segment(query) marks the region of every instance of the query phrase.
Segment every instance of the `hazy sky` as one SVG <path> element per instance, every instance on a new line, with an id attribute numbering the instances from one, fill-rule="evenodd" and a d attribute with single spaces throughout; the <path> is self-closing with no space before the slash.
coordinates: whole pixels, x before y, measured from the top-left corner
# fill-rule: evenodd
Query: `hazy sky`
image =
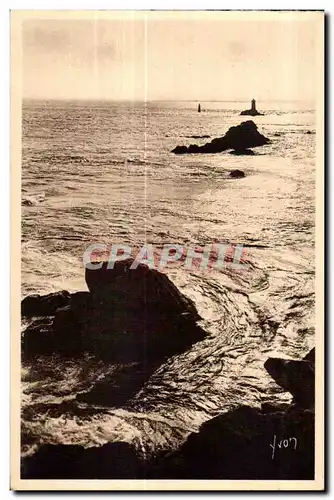
<path id="1" fill-rule="evenodd" d="M 77 19 L 30 19 L 23 22 L 22 34 L 23 46 L 23 96 L 31 98 L 87 98 L 148 100 L 161 99 L 228 100 L 249 99 L 253 96 L 260 100 L 273 99 L 291 99 L 310 100 L 314 98 L 315 88 L 316 40 L 315 23 L 309 20 L 265 21 L 190 19 L 163 19 L 157 20 L 148 14 L 147 21 L 129 16 L 125 19 L 111 20 Z"/>

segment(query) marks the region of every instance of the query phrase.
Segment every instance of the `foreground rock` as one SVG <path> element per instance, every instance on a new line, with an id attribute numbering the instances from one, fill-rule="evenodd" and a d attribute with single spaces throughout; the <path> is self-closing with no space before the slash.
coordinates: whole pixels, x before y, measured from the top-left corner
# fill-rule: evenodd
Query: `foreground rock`
<path id="1" fill-rule="evenodd" d="M 22 340 L 22 361 L 31 362 L 35 357 L 56 355 L 67 358 L 81 357 L 87 353 L 104 362 L 117 365 L 111 376 L 95 383 L 91 390 L 78 396 L 82 402 L 101 405 L 121 405 L 137 391 L 154 371 L 169 357 L 187 350 L 196 342 L 204 339 L 206 335 L 204 330 L 196 324 L 200 318 L 193 303 L 182 294 L 166 275 L 140 264 L 136 269 L 130 269 L 132 260 L 116 263 L 114 269 L 107 269 L 107 263 L 103 263 L 100 270 L 86 270 L 86 281 L 90 292 L 52 294 L 52 296 L 38 297 L 24 299 L 22 307 L 27 317 L 29 311 L 32 316 L 42 316 L 30 323 L 24 332 Z"/>
<path id="2" fill-rule="evenodd" d="M 244 149 L 246 150 L 232 151 L 231 150 L 230 154 L 235 155 L 248 155 L 250 156 L 255 155 L 254 151 L 253 151 L 250 149 Z"/>
<path id="3" fill-rule="evenodd" d="M 243 178 L 245 177 L 245 173 L 243 171 L 239 170 L 233 170 L 231 171 L 229 176 L 233 178 Z"/>
<path id="4" fill-rule="evenodd" d="M 194 135 L 190 136 L 186 136 L 189 138 L 198 139 L 210 138 L 210 135 Z"/>
<path id="5" fill-rule="evenodd" d="M 176 154 L 203 153 L 218 153 L 226 150 L 231 149 L 242 154 L 250 148 L 255 147 L 262 146 L 270 142 L 268 138 L 259 133 L 257 127 L 254 122 L 250 120 L 250 121 L 243 122 L 239 125 L 230 128 L 223 137 L 213 139 L 211 142 L 201 146 L 196 145 L 184 146 L 178 146 L 172 151 Z"/>
<path id="6" fill-rule="evenodd" d="M 292 405 L 289 409 L 270 407 L 261 410 L 245 406 L 240 407 L 210 420 L 201 426 L 199 433 L 192 433 L 180 449 L 162 456 L 146 459 L 130 444 L 117 442 L 87 449 L 76 445 L 43 445 L 33 456 L 22 459 L 21 476 L 26 479 L 196 479 L 310 480 L 314 478 L 314 413 Z"/>
<path id="7" fill-rule="evenodd" d="M 54 315 L 59 308 L 64 307 L 68 305 L 70 301 L 70 296 L 69 292 L 65 291 L 53 293 L 43 296 L 38 295 L 40 294 L 32 295 L 28 296 L 23 299 L 21 303 L 21 312 L 22 316 L 27 317 L 50 316 Z"/>
<path id="8" fill-rule="evenodd" d="M 252 99 L 251 104 L 251 108 L 243 111 L 239 114 L 244 116 L 246 115 L 251 116 L 257 116 L 261 115 L 262 116 L 264 114 L 259 113 L 256 108 L 256 103 L 255 99 Z"/>
<path id="9" fill-rule="evenodd" d="M 300 406 L 298 398 L 292 405 L 284 406 L 263 405 L 261 410 L 245 406 L 240 407 L 216 417 L 204 423 L 200 428 L 199 433 L 192 433 L 182 447 L 173 453 L 156 460 L 151 469 L 152 477 L 183 479 L 221 479 L 308 480 L 314 479 L 314 411 L 311 404 L 307 409 L 304 404 Z M 301 363 L 314 363 L 314 349 Z"/>
<path id="10" fill-rule="evenodd" d="M 75 445 L 43 445 L 38 452 L 33 455 L 22 460 L 21 471 L 21 479 L 135 479 L 144 478 L 144 469 L 142 460 L 138 457 L 134 448 L 127 443 L 118 442 L 120 443 L 109 443 L 100 447 L 85 448 Z"/>

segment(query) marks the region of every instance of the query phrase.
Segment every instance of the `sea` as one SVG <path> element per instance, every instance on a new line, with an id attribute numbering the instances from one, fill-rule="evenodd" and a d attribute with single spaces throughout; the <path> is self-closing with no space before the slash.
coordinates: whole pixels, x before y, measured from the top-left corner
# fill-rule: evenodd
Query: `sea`
<path id="1" fill-rule="evenodd" d="M 65 290 L 72 292 L 87 289 L 84 277 L 83 253 L 91 243 L 123 244 L 138 248 L 148 243 L 159 249 L 165 244 L 203 247 L 211 243 L 242 244 L 248 265 L 237 269 L 228 266 L 212 270 L 174 265 L 164 270 L 181 292 L 193 301 L 202 319 L 200 324 L 208 336 L 183 353 L 173 356 L 158 368 L 137 393 L 121 407 L 71 405 L 77 395 L 90 389 L 98 381 L 111 374 L 114 367 L 84 354 L 81 360 L 41 359 L 22 365 L 22 454 L 30 454 L 44 443 L 76 444 L 87 447 L 118 441 L 129 442 L 145 456 L 177 448 L 191 432 L 198 432 L 202 423 L 241 404 L 260 408 L 264 402 L 290 402 L 291 395 L 283 391 L 268 375 L 263 365 L 269 356 L 300 359 L 315 345 L 315 187 L 316 115 L 311 102 L 258 102 L 257 107 L 265 115 L 252 118 L 240 115 L 241 110 L 249 108 L 249 102 L 201 102 L 202 112 L 197 112 L 197 102 L 25 101 L 22 105 L 22 287 L 22 297 Z M 251 118 L 260 132 L 270 139 L 270 144 L 254 149 L 255 156 L 236 156 L 229 153 L 176 155 L 170 152 L 177 145 L 202 144 L 222 135 L 231 127 Z M 243 170 L 245 178 L 231 179 L 229 175 L 233 169 Z M 193 135 L 211 138 L 194 139 Z"/>

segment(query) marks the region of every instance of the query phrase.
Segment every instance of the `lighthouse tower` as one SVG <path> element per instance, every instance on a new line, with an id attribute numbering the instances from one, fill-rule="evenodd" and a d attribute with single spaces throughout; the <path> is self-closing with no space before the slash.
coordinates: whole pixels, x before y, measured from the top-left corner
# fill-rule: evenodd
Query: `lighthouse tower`
<path id="1" fill-rule="evenodd" d="M 254 98 L 251 100 L 251 111 L 255 113 L 257 112 L 256 107 L 256 102 Z"/>

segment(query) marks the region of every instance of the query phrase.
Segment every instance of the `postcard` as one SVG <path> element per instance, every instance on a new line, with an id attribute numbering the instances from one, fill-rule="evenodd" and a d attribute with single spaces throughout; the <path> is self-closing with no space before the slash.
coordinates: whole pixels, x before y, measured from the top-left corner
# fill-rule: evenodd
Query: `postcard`
<path id="1" fill-rule="evenodd" d="M 198 490 L 324 490 L 324 273 L 324 11 L 11 11 L 11 320 L 11 488 L 15 490 Z"/>

